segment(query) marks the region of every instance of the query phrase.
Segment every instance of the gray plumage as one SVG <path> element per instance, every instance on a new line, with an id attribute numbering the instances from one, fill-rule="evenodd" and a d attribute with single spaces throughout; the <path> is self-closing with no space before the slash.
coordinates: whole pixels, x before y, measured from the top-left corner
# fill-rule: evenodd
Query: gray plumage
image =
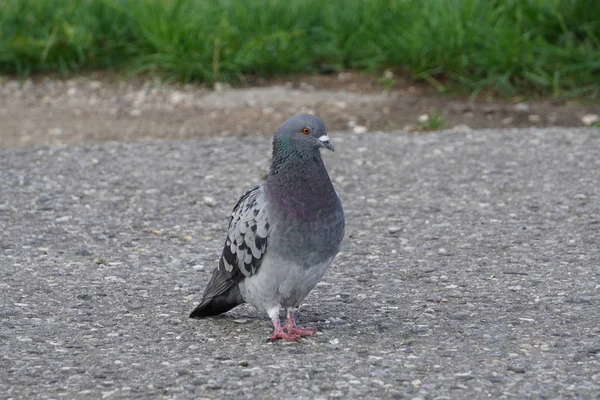
<path id="1" fill-rule="evenodd" d="M 275 329 L 272 339 L 294 340 L 313 331 L 296 327 L 292 312 L 314 287 L 321 278 L 337 253 L 344 234 L 344 216 L 341 202 L 334 189 L 321 157 L 320 148 L 333 149 L 324 125 L 318 117 L 307 114 L 298 114 L 286 121 L 277 131 L 273 140 L 273 161 L 266 182 L 249 190 L 239 200 L 231 214 L 228 233 L 219 265 L 214 271 L 200 304 L 189 317 L 198 318 L 219 314 L 229 310 L 239 304 L 247 302 L 268 313 L 273 322 Z M 288 322 L 285 327 L 280 326 L 279 313 L 282 308 L 288 310 Z"/>

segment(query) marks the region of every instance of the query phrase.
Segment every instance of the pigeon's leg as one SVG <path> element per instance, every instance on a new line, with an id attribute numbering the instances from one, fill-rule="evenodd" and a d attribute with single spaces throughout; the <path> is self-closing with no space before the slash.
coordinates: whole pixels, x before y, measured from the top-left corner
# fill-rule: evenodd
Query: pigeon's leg
<path id="1" fill-rule="evenodd" d="M 289 334 L 293 334 L 301 336 L 311 336 L 318 330 L 315 328 L 299 328 L 296 324 L 292 309 L 290 307 L 287 311 L 287 321 L 283 329 L 289 333 Z"/>
<path id="2" fill-rule="evenodd" d="M 269 341 L 275 341 L 279 339 L 283 339 L 289 341 L 295 341 L 301 337 L 300 335 L 292 332 L 286 332 L 281 325 L 279 318 L 279 313 L 280 307 L 272 308 L 268 313 L 272 321 L 274 327 L 274 331 Z"/>

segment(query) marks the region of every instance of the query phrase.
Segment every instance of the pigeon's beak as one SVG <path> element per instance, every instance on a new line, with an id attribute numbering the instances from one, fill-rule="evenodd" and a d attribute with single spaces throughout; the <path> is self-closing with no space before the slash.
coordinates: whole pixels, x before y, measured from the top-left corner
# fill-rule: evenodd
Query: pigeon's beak
<path id="1" fill-rule="evenodd" d="M 334 152 L 334 147 L 330 140 L 330 138 L 326 135 L 324 135 L 320 137 L 317 139 L 321 142 L 322 146 L 331 151 Z"/>

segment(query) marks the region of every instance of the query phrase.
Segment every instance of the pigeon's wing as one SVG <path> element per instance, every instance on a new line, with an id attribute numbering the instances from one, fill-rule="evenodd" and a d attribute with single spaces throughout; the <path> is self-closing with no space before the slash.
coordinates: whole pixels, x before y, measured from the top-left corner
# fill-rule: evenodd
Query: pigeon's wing
<path id="1" fill-rule="evenodd" d="M 245 194 L 237 203 L 230 217 L 228 234 L 220 262 L 219 268 L 224 268 L 226 272 L 239 272 L 245 277 L 249 277 L 257 272 L 262 262 L 268 246 L 268 239 L 271 228 L 268 218 L 264 193 L 262 186 L 256 186 Z"/>
<path id="2" fill-rule="evenodd" d="M 218 267 L 214 271 L 205 291 L 202 301 L 197 310 L 206 306 L 216 297 L 226 295 L 234 286 L 238 297 L 237 284 L 246 277 L 251 276 L 257 272 L 263 260 L 267 250 L 269 234 L 271 230 L 271 225 L 268 220 L 265 197 L 263 187 L 259 185 L 245 193 L 236 204 L 230 217 L 228 233 Z"/>

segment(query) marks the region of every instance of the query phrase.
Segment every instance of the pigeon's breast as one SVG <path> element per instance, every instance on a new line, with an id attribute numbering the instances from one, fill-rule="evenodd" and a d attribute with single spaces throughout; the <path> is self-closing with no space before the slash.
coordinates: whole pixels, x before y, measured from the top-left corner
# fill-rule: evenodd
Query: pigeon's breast
<path id="1" fill-rule="evenodd" d="M 273 249 L 283 252 L 289 258 L 308 267 L 321 263 L 337 254 L 339 247 L 344 235 L 344 215 L 340 200 L 335 193 L 328 200 L 306 196 L 286 199 L 273 210 L 279 215 L 274 218 L 277 222 L 272 236 L 279 243 L 271 243 Z"/>

